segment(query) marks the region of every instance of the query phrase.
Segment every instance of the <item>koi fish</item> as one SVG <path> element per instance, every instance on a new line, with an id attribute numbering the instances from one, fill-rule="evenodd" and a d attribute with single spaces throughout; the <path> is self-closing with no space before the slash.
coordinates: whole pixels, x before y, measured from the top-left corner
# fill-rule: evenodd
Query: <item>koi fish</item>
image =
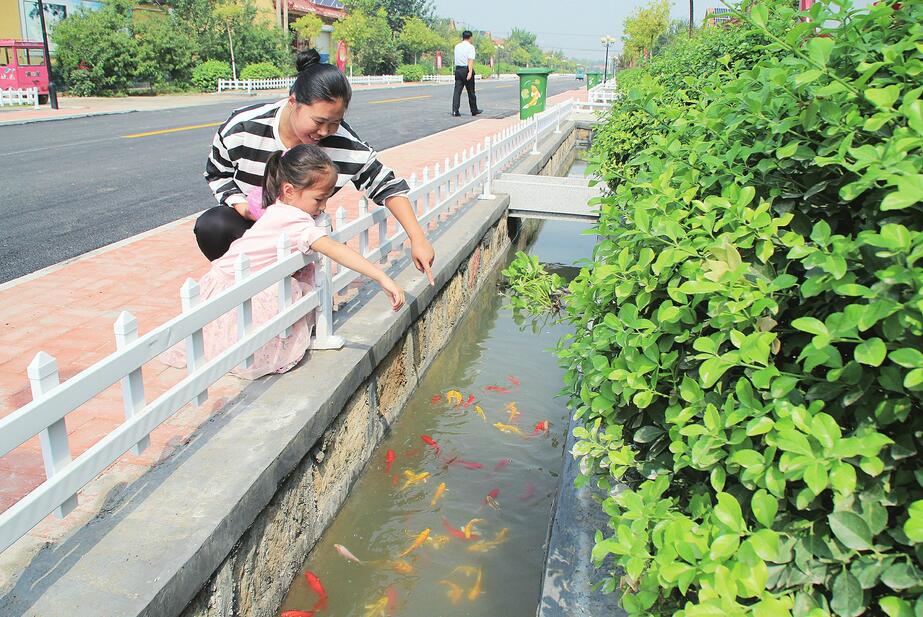
<path id="1" fill-rule="evenodd" d="M 391 483 L 392 487 L 396 487 L 398 484 L 398 476 L 396 475 L 392 475 L 391 479 Z"/>
<path id="2" fill-rule="evenodd" d="M 510 402 L 504 407 L 507 411 L 508 415 L 508 422 L 512 425 L 515 421 L 518 416 L 521 415 L 515 402 Z"/>
<path id="3" fill-rule="evenodd" d="M 405 470 L 403 475 L 407 478 L 400 490 L 402 491 L 413 485 L 414 485 L 420 482 L 425 482 L 431 473 L 427 472 L 415 473 L 410 470 Z"/>
<path id="4" fill-rule="evenodd" d="M 281 613 L 281 617 L 314 617 L 316 611 L 288 610 L 290 611 L 284 611 Z"/>
<path id="5" fill-rule="evenodd" d="M 508 528 L 502 528 L 496 535 L 493 540 L 476 542 L 470 545 L 467 550 L 471 552 L 486 552 L 506 541 L 508 533 Z"/>
<path id="6" fill-rule="evenodd" d="M 436 504 L 442 496 L 446 489 L 446 484 L 443 482 L 438 486 L 434 495 L 431 501 L 431 506 L 435 506 Z"/>
<path id="7" fill-rule="evenodd" d="M 469 395 L 468 399 L 462 404 L 463 408 L 467 408 L 471 406 L 475 401 L 476 400 L 474 395 Z"/>
<path id="8" fill-rule="evenodd" d="M 338 544 L 334 544 L 334 547 L 339 554 L 349 561 L 352 561 L 361 565 L 363 562 L 350 552 L 345 546 Z"/>
<path id="9" fill-rule="evenodd" d="M 318 596 L 318 602 L 315 604 L 314 609 L 319 610 L 327 609 L 328 598 L 327 594 L 319 578 L 312 571 L 307 571 L 303 574 L 308 585 Z"/>
<path id="10" fill-rule="evenodd" d="M 450 403 L 454 401 L 457 407 L 462 401 L 462 395 L 459 391 L 455 390 L 449 390 L 445 395 L 446 400 Z"/>
<path id="11" fill-rule="evenodd" d="M 512 459 L 507 458 L 503 459 L 496 464 L 493 471 L 498 472 L 503 471 L 512 461 Z"/>
<path id="12" fill-rule="evenodd" d="M 473 601 L 483 594 L 482 581 L 482 572 L 481 568 L 477 568 L 477 572 L 475 584 L 471 588 L 468 592 L 467 597 L 468 601 Z"/>
<path id="13" fill-rule="evenodd" d="M 477 414 L 486 422 L 486 416 L 483 409 L 482 409 L 480 405 L 475 405 L 474 412 Z"/>
<path id="14" fill-rule="evenodd" d="M 512 393 L 512 391 L 502 386 L 488 385 L 483 388 L 485 391 L 498 393 L 503 394 L 508 394 Z"/>
<path id="15" fill-rule="evenodd" d="M 435 405 L 439 403 L 441 400 L 441 395 L 437 394 L 431 397 L 431 404 Z"/>
<path id="16" fill-rule="evenodd" d="M 518 434 L 522 434 L 522 431 L 516 426 L 499 422 L 495 422 L 493 426 L 502 432 L 507 433 Z"/>
<path id="17" fill-rule="evenodd" d="M 536 491 L 535 483 L 529 482 L 522 494 L 517 498 L 521 501 L 526 501 L 533 497 Z"/>
<path id="18" fill-rule="evenodd" d="M 483 522 L 483 519 L 473 518 L 466 524 L 463 530 L 466 540 L 470 540 L 472 536 L 472 530 L 477 523 Z"/>
<path id="19" fill-rule="evenodd" d="M 421 449 L 418 447 L 414 447 L 406 450 L 403 455 L 406 458 L 412 458 L 419 455 L 421 453 Z"/>
<path id="20" fill-rule="evenodd" d="M 465 540 L 476 540 L 480 538 L 477 534 L 471 533 L 470 537 L 466 537 L 465 532 L 452 526 L 447 519 L 443 517 L 442 521 L 445 529 L 453 536 L 458 539 Z"/>
<path id="21" fill-rule="evenodd" d="M 468 469 L 476 470 L 483 468 L 483 464 L 476 462 L 459 459 L 450 460 L 449 464 L 455 464 L 460 465 Z"/>
<path id="22" fill-rule="evenodd" d="M 420 436 L 421 440 L 434 450 L 437 456 L 440 454 L 440 447 L 437 442 L 427 435 L 424 434 Z"/>
<path id="23" fill-rule="evenodd" d="M 499 508 L 499 502 L 497 502 L 497 498 L 499 495 L 500 489 L 496 487 L 490 490 L 485 498 L 484 503 L 492 508 L 496 509 Z"/>
<path id="24" fill-rule="evenodd" d="M 432 544 L 434 549 L 439 550 L 444 544 L 450 540 L 450 537 L 444 534 L 440 534 L 435 536 L 430 536 L 427 541 Z"/>
<path id="25" fill-rule="evenodd" d="M 385 590 L 385 594 L 388 600 L 388 610 L 393 613 L 397 606 L 397 593 L 393 585 L 391 585 Z"/>
<path id="26" fill-rule="evenodd" d="M 385 457 L 386 469 L 386 474 L 390 474 L 392 466 L 395 459 L 395 454 L 392 449 L 388 449 Z"/>
<path id="27" fill-rule="evenodd" d="M 520 389 L 520 380 L 514 376 L 508 374 L 507 379 L 516 389 Z"/>
<path id="28" fill-rule="evenodd" d="M 536 435 L 544 433 L 547 434 L 550 429 L 550 422 L 546 419 L 535 424 L 533 431 L 533 435 Z"/>
<path id="29" fill-rule="evenodd" d="M 418 534 L 411 546 L 399 555 L 399 557 L 403 557 L 407 555 L 413 551 L 421 546 L 426 540 L 430 532 L 430 528 L 426 528 Z"/>
<path id="30" fill-rule="evenodd" d="M 365 617 L 387 617 L 388 596 L 383 596 L 374 603 L 369 605 L 365 605 L 366 612 L 365 613 Z"/>
<path id="31" fill-rule="evenodd" d="M 454 582 L 443 579 L 438 582 L 449 587 L 447 594 L 448 597 L 453 604 L 457 604 L 460 600 L 464 592 L 462 588 Z"/>
<path id="32" fill-rule="evenodd" d="M 413 570 L 413 566 L 408 562 L 404 560 L 389 560 L 384 562 L 384 564 L 391 569 L 402 574 L 410 574 Z"/>

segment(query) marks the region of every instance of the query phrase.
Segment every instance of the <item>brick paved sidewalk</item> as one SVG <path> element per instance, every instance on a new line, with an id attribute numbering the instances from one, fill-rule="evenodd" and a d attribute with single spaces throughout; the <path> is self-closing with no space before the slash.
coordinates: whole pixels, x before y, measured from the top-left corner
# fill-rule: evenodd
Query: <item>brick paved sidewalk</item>
<path id="1" fill-rule="evenodd" d="M 196 247 L 192 231 L 195 215 L 1 285 L 0 299 L 0 418 L 32 400 L 26 369 L 39 350 L 56 357 L 62 381 L 70 378 L 115 350 L 113 324 L 123 309 L 136 316 L 142 335 L 180 312 L 179 288 L 188 277 L 198 278 L 208 270 L 208 263 Z M 81 491 L 78 509 L 62 521 L 49 517 L 28 535 L 36 542 L 57 540 L 96 514 L 113 488 L 131 481 L 188 443 L 197 427 L 221 411 L 224 405 L 250 383 L 228 375 L 209 388 L 209 400 L 201 409 L 188 405 L 151 433 L 151 446 L 139 456 L 127 452 L 96 480 Z M 381 159 L 407 179 L 415 171 L 420 179 L 423 166 L 439 163 L 517 121 L 517 117 L 477 120 L 380 153 Z M 73 457 L 78 456 L 124 420 L 120 386 L 116 385 L 65 417 Z M 0 511 L 5 510 L 46 479 L 37 436 L 0 459 Z M 146 400 L 151 401 L 179 381 L 186 373 L 153 361 L 143 367 Z M 358 193 L 349 184 L 331 202 L 330 213 L 343 206 L 348 212 L 347 220 L 356 216 Z M 583 91 L 570 91 L 550 98 L 550 105 L 571 98 L 586 98 Z"/>

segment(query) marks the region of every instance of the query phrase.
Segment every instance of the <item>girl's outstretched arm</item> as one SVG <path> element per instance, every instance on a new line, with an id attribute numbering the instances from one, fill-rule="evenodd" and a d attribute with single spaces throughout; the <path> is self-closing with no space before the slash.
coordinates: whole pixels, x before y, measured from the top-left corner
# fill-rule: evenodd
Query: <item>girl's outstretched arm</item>
<path id="1" fill-rule="evenodd" d="M 396 311 L 402 307 L 405 301 L 403 289 L 394 282 L 384 271 L 348 246 L 325 235 L 311 244 L 311 249 L 324 255 L 336 262 L 369 278 L 378 283 L 389 297 L 392 307 Z"/>

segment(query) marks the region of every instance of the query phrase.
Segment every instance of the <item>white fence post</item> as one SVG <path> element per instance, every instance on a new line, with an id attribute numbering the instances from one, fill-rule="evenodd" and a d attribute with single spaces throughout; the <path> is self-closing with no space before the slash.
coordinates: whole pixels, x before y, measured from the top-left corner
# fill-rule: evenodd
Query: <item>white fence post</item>
<path id="1" fill-rule="evenodd" d="M 196 368 L 205 363 L 204 338 L 202 329 L 199 329 L 186 339 L 186 358 L 187 372 L 190 376 L 195 372 Z M 192 278 L 186 280 L 180 291 L 182 308 L 184 313 L 190 312 L 199 302 L 199 286 Z M 195 396 L 194 403 L 197 407 L 204 405 L 208 397 L 207 388 Z"/>
<path id="2" fill-rule="evenodd" d="M 292 302 L 292 276 L 285 276 L 279 282 L 278 292 L 279 312 L 284 311 Z M 283 232 L 279 237 L 277 243 L 277 260 L 282 261 L 289 255 L 290 251 L 287 235 Z M 286 339 L 292 335 L 293 329 L 290 325 L 280 334 L 280 338 Z"/>
<path id="3" fill-rule="evenodd" d="M 319 271 L 315 273 L 315 280 L 317 292 L 319 296 L 320 304 L 316 311 L 315 328 L 315 336 L 311 344 L 312 349 L 319 350 L 341 349 L 345 344 L 345 338 L 333 334 L 333 304 L 334 296 L 332 282 L 332 275 L 331 260 L 325 256 L 320 256 L 317 264 Z M 329 235 L 333 229 L 330 216 L 325 213 L 316 218 L 318 224 L 326 229 Z"/>
<path id="4" fill-rule="evenodd" d="M 492 187 L 491 186 L 493 171 L 494 136 L 488 136 L 486 139 L 487 159 L 486 164 L 486 170 L 487 176 L 484 183 L 481 195 L 480 194 L 479 199 L 494 199 L 495 195 L 491 191 Z"/>
<path id="5" fill-rule="evenodd" d="M 45 471 L 48 479 L 64 469 L 71 461 L 65 420 L 62 418 L 41 431 L 39 435 Z M 60 384 L 56 359 L 44 352 L 39 352 L 29 365 L 27 371 L 30 381 L 33 399 L 37 401 Z M 77 495 L 71 495 L 58 506 L 54 511 L 57 518 L 62 518 L 72 511 L 77 505 Z"/>
<path id="6" fill-rule="evenodd" d="M 145 407 L 145 396 L 142 372 L 140 366 L 121 379 L 123 399 L 124 414 L 127 421 Z M 130 312 L 122 311 L 114 325 L 114 330 L 117 350 L 122 350 L 138 338 L 138 326 L 137 321 Z M 132 447 L 132 454 L 139 455 L 149 446 L 150 440 L 149 436 L 145 436 Z"/>
<path id="7" fill-rule="evenodd" d="M 532 149 L 529 154 L 531 155 L 535 155 L 539 154 L 538 145 L 538 127 L 537 116 L 533 115 L 531 118 L 532 122 L 533 134 L 533 142 Z"/>
<path id="8" fill-rule="evenodd" d="M 359 252 L 364 257 L 368 257 L 369 233 L 369 229 L 364 229 L 359 236 Z M 361 219 L 368 215 L 369 210 L 367 198 L 363 197 L 359 199 L 358 210 L 358 217 Z"/>
<path id="9" fill-rule="evenodd" d="M 237 307 L 237 337 L 238 341 L 245 339 L 251 330 L 252 322 L 252 299 L 248 299 Z M 246 254 L 241 253 L 235 261 L 235 282 L 238 284 L 245 280 L 249 275 L 250 271 L 250 261 Z M 248 356 L 240 366 L 247 370 L 253 366 L 253 356 Z"/>

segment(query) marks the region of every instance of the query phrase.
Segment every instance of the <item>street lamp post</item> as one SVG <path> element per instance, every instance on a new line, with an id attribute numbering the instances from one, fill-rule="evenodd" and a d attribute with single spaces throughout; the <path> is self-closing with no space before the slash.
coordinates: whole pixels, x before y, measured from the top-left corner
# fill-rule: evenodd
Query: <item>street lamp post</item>
<path id="1" fill-rule="evenodd" d="M 496 71 L 497 79 L 499 79 L 500 71 L 500 61 L 501 53 L 503 49 L 503 45 L 499 43 L 496 47 L 497 56 Z"/>
<path id="2" fill-rule="evenodd" d="M 604 84 L 607 80 L 608 68 L 608 57 L 609 47 L 617 40 L 613 37 L 608 35 L 600 38 L 601 42 L 605 46 L 606 50 L 604 69 L 603 80 Z"/>
<path id="3" fill-rule="evenodd" d="M 50 105 L 52 109 L 58 109 L 58 104 L 51 63 L 44 14 L 43 0 L 38 0 L 38 8 L 42 33 L 44 59 L 49 80 L 49 84 L 48 88 Z"/>

